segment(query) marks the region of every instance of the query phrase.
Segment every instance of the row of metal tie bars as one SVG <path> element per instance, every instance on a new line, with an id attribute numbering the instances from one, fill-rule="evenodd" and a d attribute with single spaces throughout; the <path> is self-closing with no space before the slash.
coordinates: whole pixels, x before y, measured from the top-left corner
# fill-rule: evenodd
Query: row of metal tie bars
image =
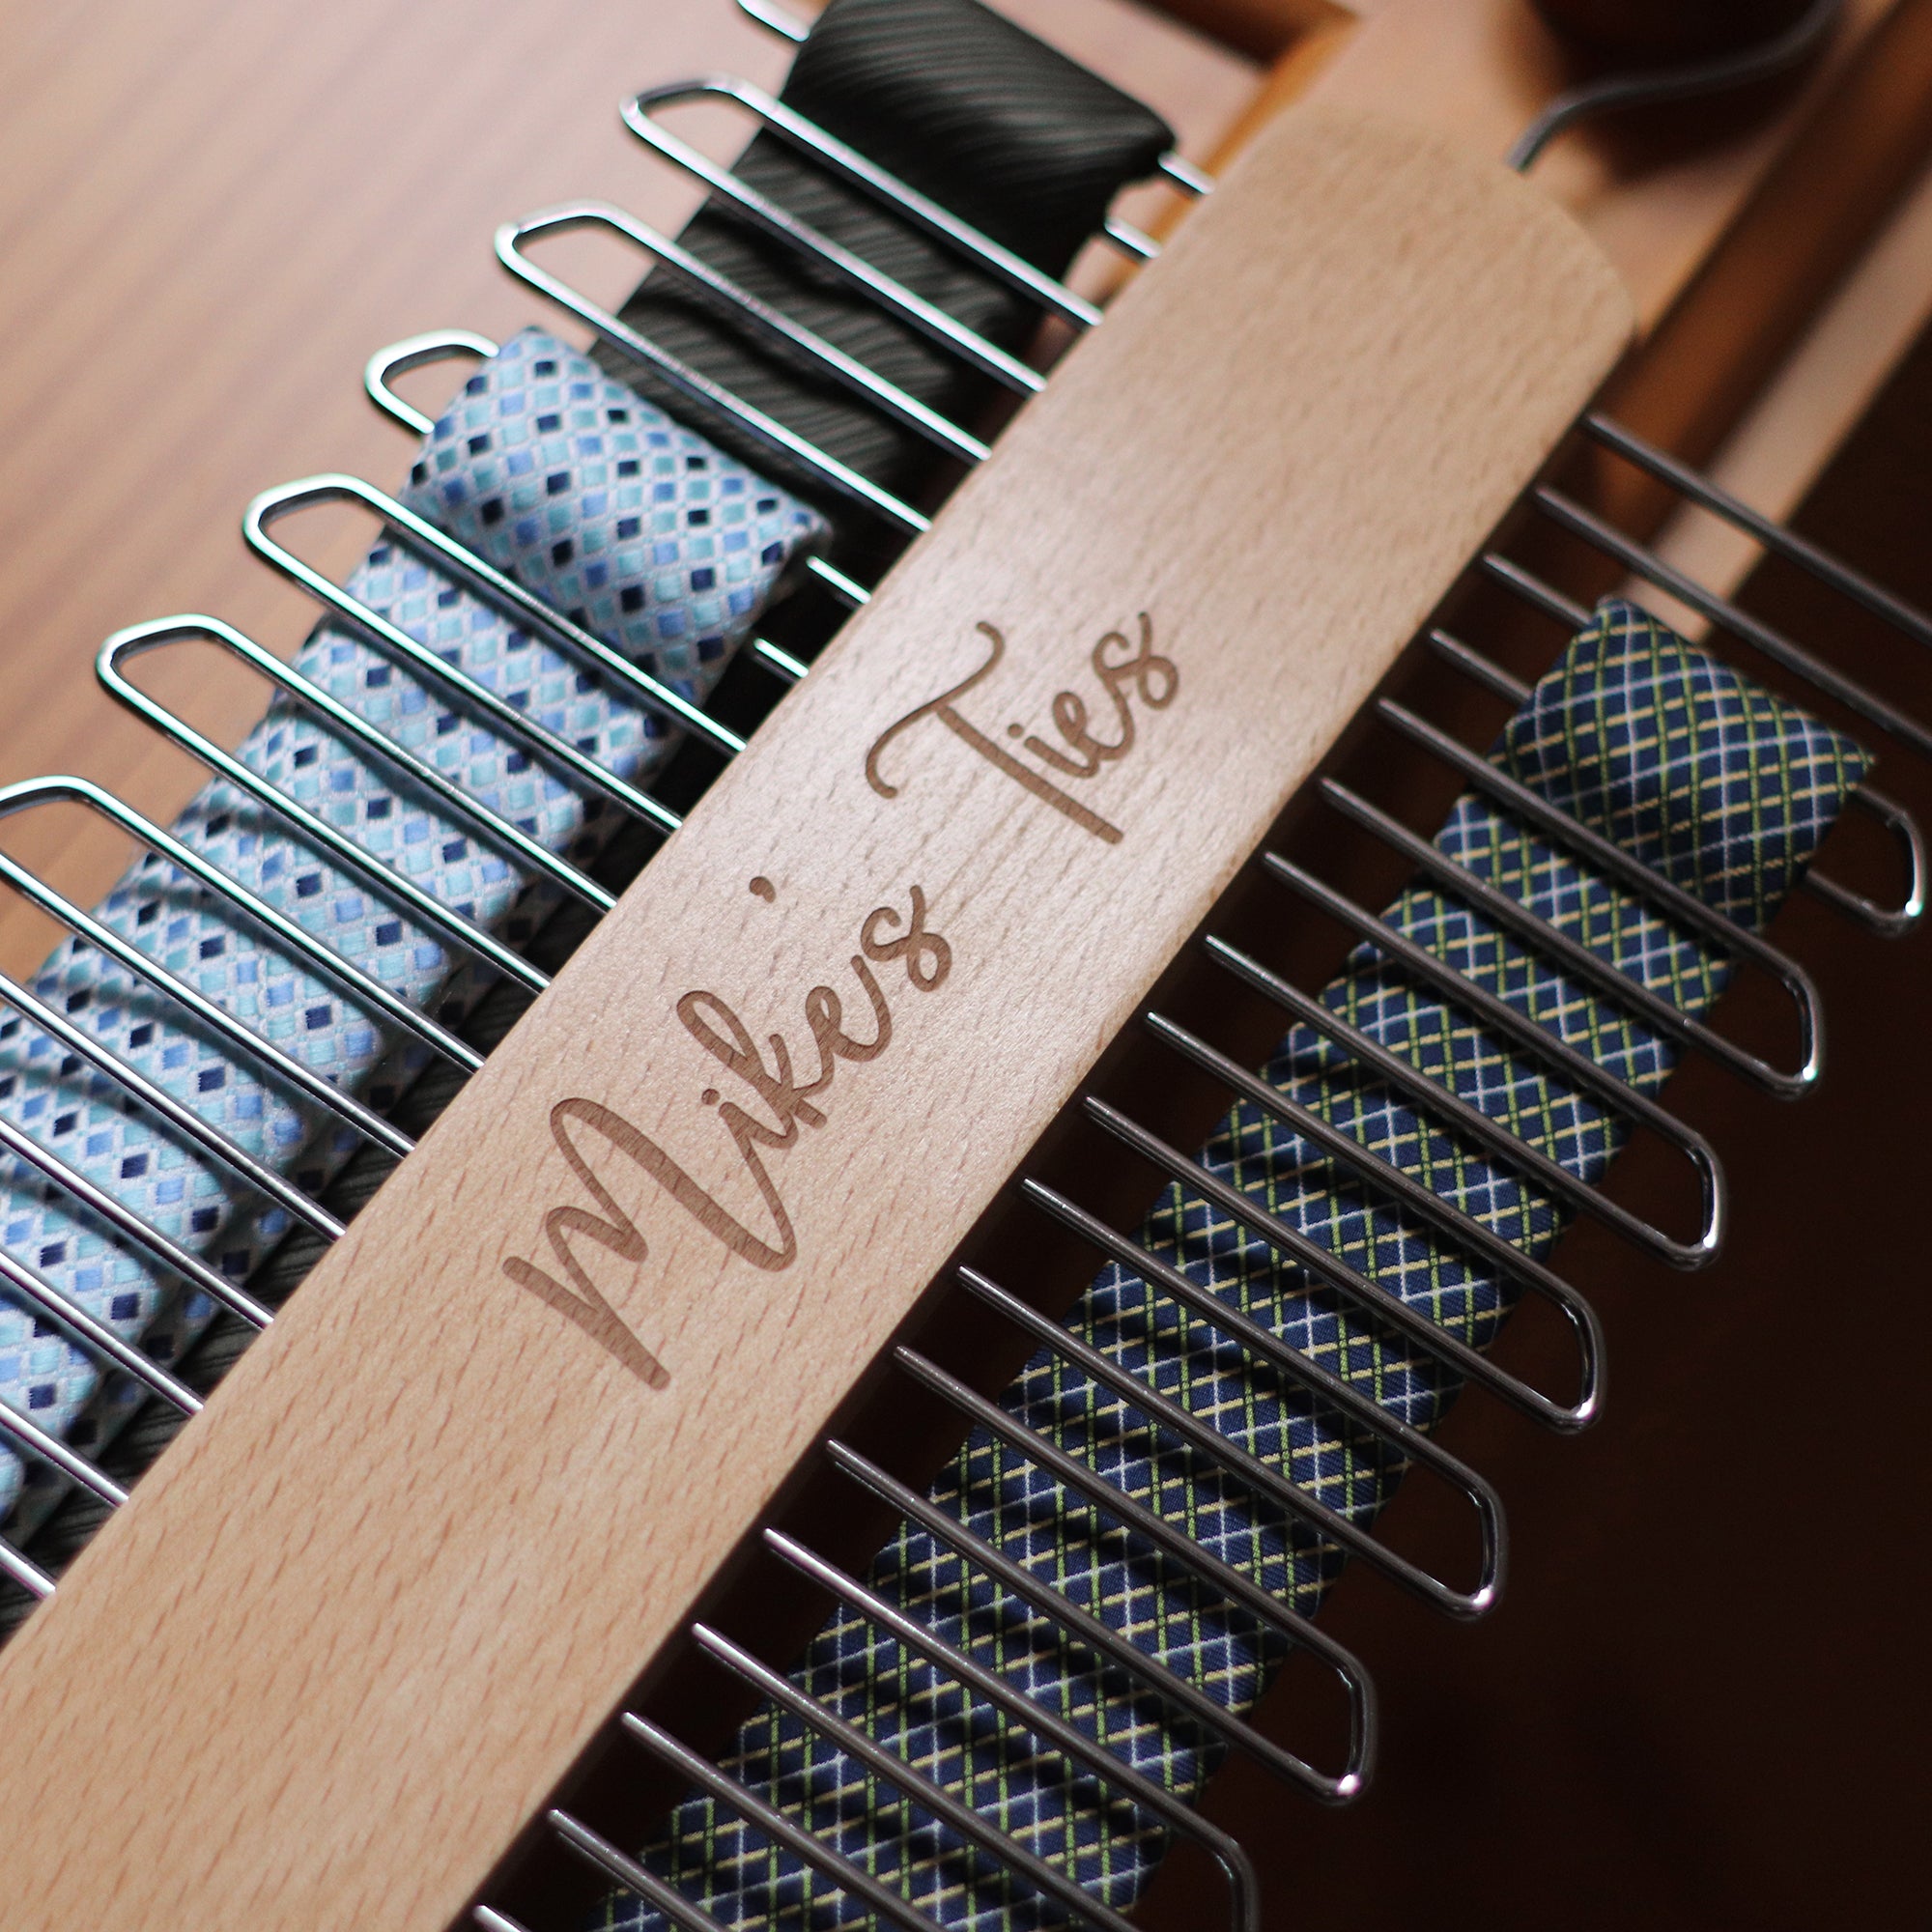
<path id="1" fill-rule="evenodd" d="M 1722 1241 L 1725 1195 L 1716 1154 L 1674 1117 L 1286 858 L 1264 854 L 1265 870 L 1581 1091 L 1668 1140 L 1696 1169 L 1702 1203 L 1697 1229 L 1677 1236 L 1637 1218 L 1230 946 L 1209 939 L 1210 956 L 1405 1094 L 1575 1206 L 1680 1266 L 1709 1262 Z M 835 1465 L 1214 1733 L 1323 1799 L 1358 1791 L 1374 1749 L 1370 1689 L 1355 1661 L 1256 1585 L 915 1351 L 898 1351 L 907 1373 L 1297 1645 L 1324 1659 L 1349 1684 L 1354 1731 L 1343 1769 L 1322 1773 L 1286 1752 L 844 1444 L 831 1445 Z M 1379 717 L 1549 838 L 1717 947 L 1774 973 L 1796 1004 L 1801 1046 L 1787 1067 L 1738 1048 L 1466 872 L 1349 788 L 1328 781 L 1325 800 L 1507 926 L 1525 946 L 1648 1024 L 1785 1098 L 1804 1093 L 1822 1071 L 1822 1022 L 1816 991 L 1799 964 L 1520 786 L 1391 699 Z M 1486 1482 L 1377 1404 L 1050 1188 L 1027 1181 L 1035 1205 L 1469 1498 L 1483 1548 L 1476 1581 L 1460 1587 L 1424 1573 L 1293 1488 L 1175 1404 L 980 1277 L 967 1289 L 1222 1464 L 1454 1615 L 1478 1615 L 1494 1601 L 1504 1563 L 1502 1514 Z M 743 741 L 399 502 L 353 478 L 332 475 L 266 494 L 249 508 L 243 530 L 255 551 L 426 681 L 644 826 L 666 833 L 678 818 L 301 562 L 270 534 L 279 516 L 314 502 L 351 500 L 373 512 L 395 541 L 727 757 Z M 99 673 L 111 694 L 359 878 L 485 966 L 534 992 L 548 982 L 524 957 L 219 749 L 127 677 L 130 659 L 186 637 L 209 639 L 594 913 L 609 909 L 611 893 L 244 637 L 213 619 L 181 617 L 122 632 L 102 648 Z M 1156 1036 L 1460 1242 L 1554 1303 L 1571 1324 L 1581 1361 L 1574 1397 L 1529 1387 L 1221 1184 L 1152 1133 L 1091 1096 L 1087 1112 L 1125 1145 L 1219 1205 L 1425 1350 L 1555 1429 L 1582 1427 L 1599 1406 L 1595 1318 L 1568 1284 L 1314 1114 L 1292 1105 L 1178 1024 L 1150 1012 Z M 700 420 L 722 417 L 865 516 L 917 530 L 923 515 L 582 298 L 526 259 L 526 240 L 572 225 L 610 224 L 789 351 L 955 459 L 982 455 L 979 440 L 617 210 L 578 205 L 502 230 L 497 249 L 508 266 L 677 389 Z M 641 95 L 624 110 L 633 129 L 798 255 L 1017 392 L 1038 387 L 1039 376 L 659 129 L 656 109 L 697 93 L 726 94 L 831 171 L 1063 320 L 1090 327 L 1098 312 L 768 96 L 737 83 L 711 81 Z M 1257 1923 L 1253 1882 L 1239 1848 L 1149 1780 L 793 1539 L 770 1532 L 774 1552 L 1141 1806 L 1205 1845 L 1229 1874 L 1236 1924 Z M 0 791 L 0 814 L 61 797 L 97 809 L 303 959 L 463 1069 L 479 1053 L 100 787 L 48 779 Z M 1537 510 L 1911 747 L 1932 750 L 1929 730 L 1763 623 L 1686 579 L 1563 494 L 1542 488 Z M 408 1136 L 173 976 L 8 857 L 0 877 L 230 1043 L 394 1156 L 410 1151 Z M 341 1221 L 270 1164 L 252 1156 L 26 987 L 0 978 L 0 998 L 166 1124 L 327 1240 Z M 1932 622 L 1601 416 L 1585 433 L 1924 643 Z M 0 1143 L 146 1252 L 258 1328 L 270 1310 L 2 1119 Z M 889 1918 L 923 1923 L 906 1903 L 650 1722 L 626 1721 L 644 1746 Z M 185 1414 L 199 1398 L 22 1263 L 0 1255 L 7 1285 L 63 1333 Z M 1098 1924 L 1118 1918 L 957 1801 L 897 1760 L 873 1767 L 1030 1884 Z M 1899 838 L 1910 884 L 1890 907 L 1814 875 L 1809 888 L 1878 932 L 1902 932 L 1922 909 L 1923 848 L 1908 814 L 1866 788 L 1855 796 Z M 863 1762 L 879 1750 L 715 1632 L 696 1633 L 703 1649 Z M 558 1836 L 682 1926 L 716 1922 L 576 1820 L 553 1813 Z M 494 354 L 483 337 L 456 332 L 399 345 L 371 361 L 370 392 L 412 429 L 431 427 L 388 387 L 399 371 L 448 353 Z M 0 1432 L 113 1507 L 123 1485 L 26 1416 L 0 1406 Z M 1482 563 L 1505 586 L 1575 628 L 1589 614 L 1504 556 Z M 1439 629 L 1430 639 L 1446 660 L 1507 696 L 1523 695 L 1507 674 Z M 56 1585 L 26 1550 L 0 1542 L 0 1568 L 37 1596 Z M 783 680 L 807 674 L 793 654 L 757 640 L 753 655 Z M 843 604 L 864 602 L 865 588 L 821 560 L 812 567 Z M 476 1917 L 498 1931 L 514 1922 L 487 1906 Z"/>

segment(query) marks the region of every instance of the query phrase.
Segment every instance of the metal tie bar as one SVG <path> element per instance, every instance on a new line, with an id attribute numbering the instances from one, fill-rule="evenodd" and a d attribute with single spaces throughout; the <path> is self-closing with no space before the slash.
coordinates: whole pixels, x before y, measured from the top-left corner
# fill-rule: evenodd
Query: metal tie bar
<path id="1" fill-rule="evenodd" d="M 125 1373 L 184 1415 L 198 1413 L 202 1406 L 200 1397 L 127 1343 L 72 1298 L 58 1290 L 12 1255 L 0 1251 L 0 1280 L 86 1350 L 99 1354 L 113 1368 Z M 0 1122 L 0 1143 L 18 1154 L 18 1142 L 26 1138 L 7 1124 Z"/>
<path id="2" fill-rule="evenodd" d="M 118 1507 L 128 1500 L 128 1492 L 115 1481 L 55 1436 L 5 1404 L 0 1404 L 0 1435 L 12 1437 L 14 1443 L 46 1463 L 112 1507 Z"/>
<path id="3" fill-rule="evenodd" d="M 11 977 L 0 972 L 0 997 L 75 1055 L 90 1064 L 214 1159 L 241 1175 L 249 1184 L 326 1239 L 339 1238 L 345 1225 L 296 1186 L 175 1098 Z"/>
<path id="4" fill-rule="evenodd" d="M 1680 1267 L 1705 1266 L 1716 1255 L 1715 1229 L 1693 1245 L 1674 1241 L 1586 1184 L 1540 1149 L 1379 1043 L 1243 952 L 1211 935 L 1205 948 L 1216 963 L 1329 1041 L 1376 1078 L 1422 1108 L 1432 1110 L 1489 1152 L 1521 1170 L 1546 1190 Z M 1401 1166 L 1210 1046 L 1196 1035 L 1153 1010 L 1143 1021 L 1158 1038 L 1256 1106 L 1279 1119 L 1383 1189 L 1398 1194 L 1453 1239 L 1479 1250 L 1497 1264 L 1518 1268 L 1525 1258 L 1483 1222 L 1449 1202 Z"/>
<path id="5" fill-rule="evenodd" d="M 1264 873 L 1353 929 L 1366 942 L 1454 1003 L 1464 1007 L 1486 1029 L 1536 1059 L 1604 1106 L 1651 1128 L 1686 1157 L 1696 1173 L 1701 1197 L 1699 1233 L 1690 1248 L 1720 1252 L 1727 1223 L 1726 1190 L 1719 1162 L 1707 1138 L 1683 1123 L 1660 1104 L 1388 923 L 1275 852 L 1264 852 L 1261 861 Z M 1659 1244 L 1683 1247 L 1658 1229 L 1651 1236 Z M 1586 1185 L 1571 1177 L 1572 1186 Z"/>
<path id="6" fill-rule="evenodd" d="M 1127 1920 L 1058 1867 L 1031 1852 L 1011 1834 L 994 1825 L 933 1779 L 810 1697 L 711 1627 L 700 1623 L 692 1628 L 693 1638 L 718 1663 L 790 1714 L 840 1752 L 899 1788 L 908 1799 L 1033 1889 L 1104 1932 L 1135 1932 Z"/>
<path id="7" fill-rule="evenodd" d="M 270 1311 L 216 1272 L 207 1263 L 134 1214 L 131 1209 L 11 1122 L 0 1118 L 0 1143 L 18 1159 L 39 1169 L 48 1179 L 199 1290 L 260 1331 L 272 1324 Z M 148 1380 L 148 1369 L 119 1358 L 126 1347 L 109 1330 L 100 1329 L 94 1345 L 114 1353 L 121 1366 Z M 43 1293 L 67 1300 L 65 1294 L 32 1276 L 35 1285 L 15 1284 L 32 1298 Z M 169 1391 L 149 1382 L 182 1407 L 173 1391 L 187 1394 L 169 1377 Z M 72 1302 L 78 1318 L 95 1329 L 94 1320 Z M 193 1412 L 200 1402 L 190 1396 L 185 1412 Z"/>
<path id="8" fill-rule="evenodd" d="M 732 76 L 708 75 L 641 91 L 620 107 L 625 124 L 639 139 L 740 209 L 760 227 L 857 286 L 909 326 L 926 334 L 1018 393 L 1032 393 L 1043 380 L 1028 366 L 745 184 L 658 124 L 654 110 L 704 98 L 728 99 L 750 111 L 765 128 L 808 155 L 830 173 L 862 190 L 1042 306 L 1080 327 L 1090 327 L 1101 318 L 1097 307 L 910 186 L 765 91 Z"/>
<path id="9" fill-rule="evenodd" d="M 746 15 L 780 38 L 796 44 L 803 43 L 811 30 L 809 22 L 775 0 L 737 0 L 738 7 Z M 1211 192 L 1216 185 L 1214 177 L 1171 150 L 1160 157 L 1156 165 L 1174 185 L 1195 198 Z"/>
<path id="10" fill-rule="evenodd" d="M 621 1719 L 624 1730 L 654 1755 L 679 1771 L 709 1797 L 739 1811 L 762 1833 L 789 1850 L 874 1913 L 911 1932 L 945 1932 L 931 1918 L 840 1854 L 657 1725 L 628 1711 Z"/>
<path id="11" fill-rule="evenodd" d="M 14 1546 L 0 1538 L 0 1576 L 10 1579 L 37 1600 L 45 1602 L 56 1594 L 56 1582 L 53 1577 Z"/>
<path id="12" fill-rule="evenodd" d="M 1932 730 L 1771 626 L 1711 591 L 1645 547 L 1625 536 L 1602 517 L 1548 485 L 1535 489 L 1531 499 L 1549 519 L 1706 618 L 1763 652 L 1766 656 L 1921 754 L 1932 757 Z"/>
<path id="13" fill-rule="evenodd" d="M 380 411 L 419 437 L 429 437 L 436 428 L 435 420 L 413 407 L 393 389 L 393 377 L 459 355 L 490 359 L 498 353 L 498 344 L 490 337 L 464 328 L 445 328 L 406 338 L 376 352 L 364 366 L 364 390 Z M 867 602 L 870 593 L 821 556 L 810 555 L 804 562 L 807 573 L 818 577 L 828 590 L 851 609 Z M 773 648 L 754 639 L 753 650 Z"/>
<path id="14" fill-rule="evenodd" d="M 328 502 L 351 502 L 373 514 L 393 539 L 519 623 L 553 640 L 568 654 L 594 666 L 648 713 L 667 718 L 730 757 L 744 749 L 744 740 L 491 564 L 393 497 L 355 476 L 337 472 L 314 476 L 261 493 L 244 511 L 243 539 L 275 569 L 355 623 L 429 661 L 449 677 L 454 668 L 275 542 L 268 533 L 275 523 L 296 510 Z M 635 807 L 641 815 L 659 822 L 670 816 L 654 801 Z M 522 715 L 497 700 L 508 723 Z M 465 679 L 465 685 L 492 698 L 486 688 Z M 622 783 L 605 772 L 605 784 Z M 676 829 L 674 817 L 663 829 Z"/>
<path id="15" fill-rule="evenodd" d="M 809 472 L 830 488 L 877 514 L 900 529 L 915 534 L 928 528 L 931 520 L 759 408 L 668 353 L 610 310 L 591 301 L 564 280 L 540 267 L 523 249 L 524 239 L 578 223 L 579 209 L 539 212 L 521 222 L 506 222 L 497 230 L 496 244 L 499 260 L 519 279 L 582 319 L 607 342 L 641 362 L 704 411 L 727 418 L 757 442 Z"/>
<path id="16" fill-rule="evenodd" d="M 1914 927 L 1924 912 L 1927 898 L 1926 844 L 1915 818 L 1905 808 L 1867 783 L 1862 783 L 1846 798 L 1849 807 L 1870 814 L 1893 836 L 1904 852 L 1908 885 L 1901 903 L 1889 907 L 1821 873 L 1814 865 L 1806 867 L 1798 883 L 1804 889 L 1884 938 L 1899 937 Z M 1438 626 L 1428 632 L 1428 642 L 1438 657 L 1518 707 L 1528 700 L 1534 688 Z M 1589 615 L 1493 553 L 1483 559 L 1490 574 L 1517 588 L 1559 620 L 1568 622 L 1571 610 Z"/>
<path id="17" fill-rule="evenodd" d="M 518 241 L 587 228 L 607 228 L 643 251 L 672 274 L 741 316 L 769 344 L 795 361 L 804 361 L 922 437 L 944 453 L 974 463 L 990 453 L 986 443 L 804 325 L 758 298 L 684 246 L 608 202 L 585 201 L 553 207 L 515 225 Z"/>
<path id="18" fill-rule="evenodd" d="M 399 1158 L 411 1151 L 413 1141 L 357 1101 L 257 1034 L 45 884 L 8 854 L 0 853 L 0 876 L 36 905 L 110 956 L 130 973 L 157 986 L 242 1054 L 261 1060 L 305 1095 Z M 0 790 L 0 817 L 22 804 L 41 803 L 49 786 L 98 792 L 83 780 L 35 780 Z"/>
<path id="19" fill-rule="evenodd" d="M 1101 1514 L 1116 1518 L 1231 1603 L 1328 1666 L 1347 1690 L 1351 1707 L 1349 1758 L 1341 1774 L 1323 1773 L 1259 1733 L 1194 1685 L 1096 1617 L 842 1442 L 831 1441 L 826 1451 L 835 1465 L 1074 1635 L 1078 1641 L 1138 1680 L 1143 1690 L 1293 1786 L 1326 1804 L 1348 1803 L 1360 1794 L 1372 1770 L 1376 1723 L 1373 1687 L 1360 1662 L 1303 1615 L 1284 1605 L 1253 1580 L 1208 1552 L 1188 1535 L 915 1350 L 896 1347 L 894 1361 L 907 1374 L 1083 1497 Z"/>
<path id="20" fill-rule="evenodd" d="M 376 1009 L 449 1062 L 472 1073 L 482 1065 L 481 1054 L 298 923 L 224 873 L 202 855 L 94 782 L 69 777 L 27 781 L 0 791 L 0 816 L 48 799 L 77 803 L 92 809 L 239 911 L 298 955 L 309 967 Z"/>
<path id="21" fill-rule="evenodd" d="M 558 1837 L 591 1866 L 644 1900 L 686 1932 L 727 1932 L 719 1921 L 565 1810 L 554 1807 L 546 1812 L 546 1822 Z"/>

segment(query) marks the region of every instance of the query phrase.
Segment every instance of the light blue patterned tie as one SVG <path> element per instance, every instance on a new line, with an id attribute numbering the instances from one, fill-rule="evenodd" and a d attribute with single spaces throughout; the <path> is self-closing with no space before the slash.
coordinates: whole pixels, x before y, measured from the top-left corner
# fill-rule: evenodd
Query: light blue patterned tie
<path id="1" fill-rule="evenodd" d="M 825 536 L 816 515 L 544 334 L 518 335 L 472 378 L 427 440 L 406 500 L 682 695 L 701 700 L 790 568 Z M 106 925 L 320 1074 L 382 1112 L 421 1069 L 430 1051 L 303 967 L 158 856 L 137 862 L 99 911 Z M 139 1111 L 23 1017 L 0 1022 L 0 1110 L 41 1143 L 239 1284 L 288 1229 L 290 1218 Z M 280 696 L 239 752 L 247 766 L 470 920 L 520 945 L 558 902 L 559 890 L 479 840 L 421 788 L 349 746 Z M 316 1193 L 357 1144 L 355 1132 L 277 1085 L 127 972 L 76 940 L 58 949 L 32 989 L 242 1147 Z M 678 741 L 659 718 L 611 694 L 579 664 L 385 540 L 370 553 L 348 583 L 355 596 L 622 778 L 646 782 Z M 267 810 L 218 780 L 201 790 L 174 829 L 186 845 L 412 1003 L 453 1024 L 488 980 L 437 937 L 302 845 Z M 294 660 L 297 670 L 551 849 L 585 864 L 617 829 L 615 810 L 578 791 L 372 643 L 325 622 Z M 211 1298 L 122 1244 L 29 1167 L 0 1166 L 0 1238 L 7 1250 L 157 1361 L 173 1361 L 214 1313 Z M 0 1399 L 89 1454 L 112 1437 L 143 1393 L 121 1374 L 106 1377 L 44 1319 L 0 1291 Z M 11 1542 L 27 1537 L 61 1489 L 48 1471 L 0 1449 L 0 1515 Z"/>

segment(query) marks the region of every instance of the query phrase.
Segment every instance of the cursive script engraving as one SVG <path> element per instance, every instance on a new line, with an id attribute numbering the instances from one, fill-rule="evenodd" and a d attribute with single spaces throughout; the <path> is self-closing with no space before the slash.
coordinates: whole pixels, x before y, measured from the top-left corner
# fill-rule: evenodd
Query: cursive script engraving
<path id="1" fill-rule="evenodd" d="M 937 719 L 992 766 L 1104 842 L 1119 843 L 1122 832 L 1046 776 L 1049 771 L 1077 781 L 1088 780 L 1133 749 L 1137 732 L 1130 695 L 1151 709 L 1165 709 L 1179 691 L 1179 672 L 1172 660 L 1153 651 L 1151 616 L 1141 611 L 1137 648 L 1120 630 L 1107 632 L 1093 648 L 1089 663 L 1113 709 L 1114 736 L 1102 736 L 1095 730 L 1086 697 L 1068 689 L 1055 694 L 1049 710 L 1062 743 L 1056 745 L 1015 722 L 1005 726 L 1008 737 L 1019 741 L 1044 770 L 1021 761 L 963 715 L 956 701 L 984 682 L 1005 656 L 1006 639 L 999 629 L 983 620 L 975 627 L 990 643 L 986 660 L 963 679 L 895 722 L 870 746 L 864 766 L 872 790 L 889 799 L 898 796 L 900 787 L 885 779 L 880 754 L 895 739 L 928 717 Z"/>
<path id="2" fill-rule="evenodd" d="M 928 925 L 926 895 L 915 883 L 905 911 L 883 905 L 865 916 L 849 965 L 870 1014 L 848 1022 L 846 1002 L 831 985 L 813 985 L 803 998 L 805 1027 L 818 1063 L 810 1080 L 799 1079 L 790 1046 L 781 1033 L 770 1034 L 762 1047 L 731 1006 L 717 992 L 696 988 L 678 998 L 673 1010 L 684 1029 L 738 1084 L 743 1101 L 707 1086 L 699 1102 L 715 1111 L 761 1205 L 769 1229 L 749 1227 L 649 1135 L 605 1104 L 581 1096 L 566 1097 L 550 1110 L 552 1139 L 595 1208 L 568 1202 L 547 1209 L 540 1228 L 563 1278 L 523 1256 L 510 1256 L 500 1265 L 505 1276 L 569 1321 L 651 1389 L 668 1387 L 670 1374 L 595 1284 L 572 1241 L 574 1236 L 594 1243 L 635 1267 L 646 1263 L 650 1250 L 645 1235 L 618 1199 L 599 1160 L 617 1154 L 732 1255 L 766 1272 L 782 1271 L 798 1258 L 797 1232 L 766 1159 L 795 1145 L 802 1129 L 821 1129 L 828 1119 L 821 1104 L 842 1063 L 865 1065 L 886 1053 L 895 1037 L 891 1004 L 875 969 L 899 964 L 910 987 L 922 993 L 937 990 L 952 969 L 951 943 Z"/>

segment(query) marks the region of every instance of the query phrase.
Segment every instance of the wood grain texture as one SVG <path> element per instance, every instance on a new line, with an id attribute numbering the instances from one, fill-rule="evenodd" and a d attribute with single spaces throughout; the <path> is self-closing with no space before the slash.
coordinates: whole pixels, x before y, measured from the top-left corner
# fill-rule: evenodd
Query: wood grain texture
<path id="1" fill-rule="evenodd" d="M 0 1788 L 10 1929 L 128 1932 L 175 1919 L 208 1932 L 424 1932 L 446 1923 L 640 1668 L 1036 1136 L 1612 365 L 1630 326 L 1617 278 L 1563 214 L 1516 180 L 1395 125 L 1303 110 L 1283 117 L 1052 384 L 425 1141 L 0 1662 Z M 792 1146 L 763 1151 L 796 1234 L 796 1261 L 770 1272 L 715 1237 L 591 1131 L 578 1137 L 646 1252 L 579 1244 L 612 1312 L 669 1375 L 659 1389 L 501 1271 L 507 1256 L 559 1269 L 540 1232 L 548 1211 L 593 1198 L 552 1143 L 553 1109 L 574 1094 L 614 1109 L 768 1244 L 779 1228 L 701 1094 L 721 1088 L 769 1122 L 774 1110 L 698 1048 L 672 1009 L 695 988 L 727 1000 L 756 1039 L 781 1032 L 809 1067 L 808 988 L 838 988 L 851 1038 L 873 1034 L 851 961 L 873 908 L 906 908 L 915 883 L 952 952 L 945 981 L 922 992 L 882 960 L 893 1039 L 874 1060 L 839 1063 Z M 1095 640 L 1146 611 L 1180 683 L 1167 705 L 1139 709 L 1133 752 L 1074 791 L 1122 837 L 1094 838 L 927 717 L 887 748 L 888 802 L 867 783 L 866 753 L 887 726 L 970 673 L 997 624 L 1009 656 L 958 709 L 1004 746 L 1003 719 L 1042 729 L 1056 690 L 1082 689 L 1115 727 L 1087 668 Z"/>

